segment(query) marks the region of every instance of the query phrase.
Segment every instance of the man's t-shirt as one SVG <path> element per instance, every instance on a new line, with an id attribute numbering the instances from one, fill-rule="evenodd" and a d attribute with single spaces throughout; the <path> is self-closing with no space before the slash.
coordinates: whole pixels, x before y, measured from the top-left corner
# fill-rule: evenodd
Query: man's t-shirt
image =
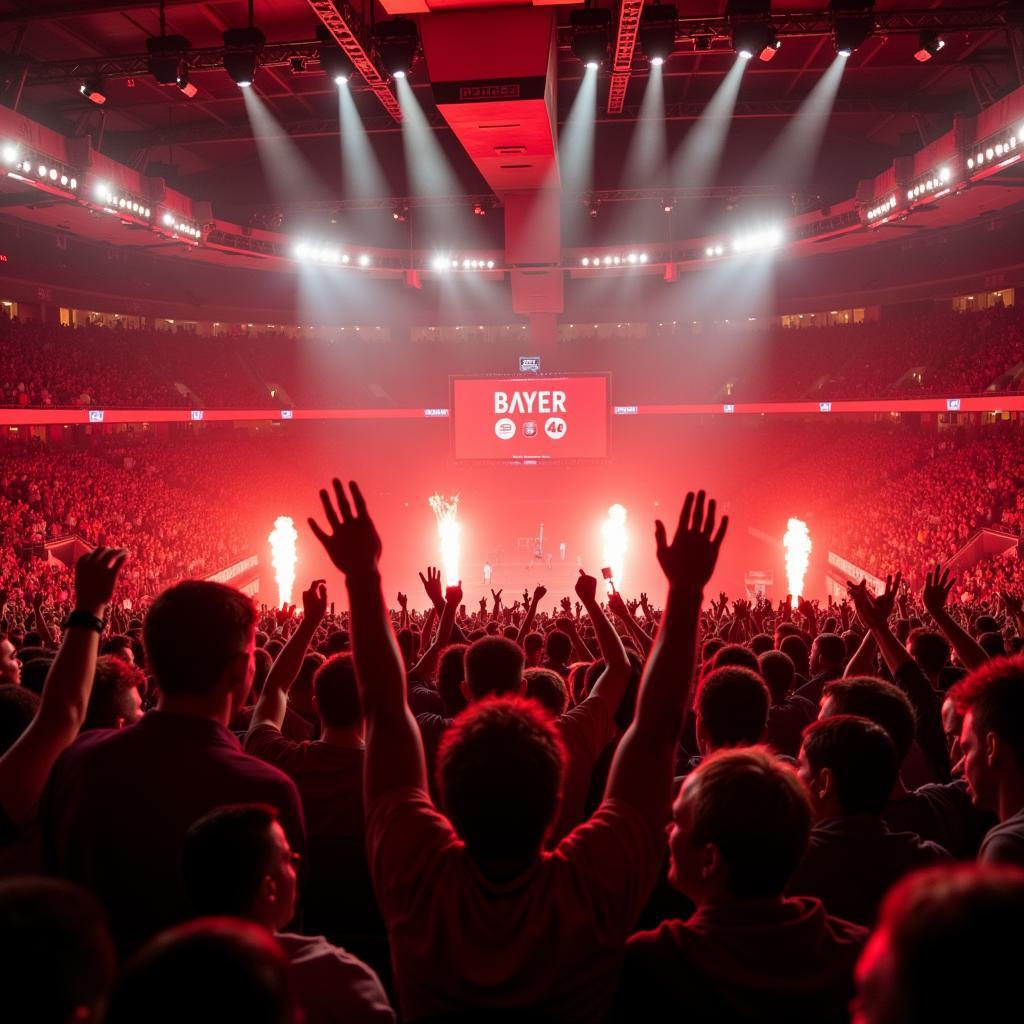
<path id="1" fill-rule="evenodd" d="M 387 1024 L 396 1019 L 378 976 L 370 967 L 338 946 L 332 945 L 322 936 L 309 936 L 290 933 L 276 933 L 275 937 L 290 962 L 296 996 L 305 1014 L 305 1024 Z"/>
<path id="2" fill-rule="evenodd" d="M 687 921 L 667 920 L 654 930 L 635 934 L 629 941 L 616 1004 L 615 1019 L 624 1022 L 676 1019 L 693 1024 L 737 1024 L 741 1022 L 828 1024 L 848 1021 L 847 1007 L 854 990 L 853 971 L 868 930 L 827 914 L 820 901 L 808 897 L 700 907 Z"/>
<path id="3" fill-rule="evenodd" d="M 989 821 L 988 816 L 973 806 L 966 784 L 962 780 L 944 784 L 931 783 L 920 787 L 900 800 L 891 800 L 883 811 L 882 817 L 892 832 L 912 832 L 945 848 L 956 859 L 971 859 L 975 857 Z"/>
<path id="4" fill-rule="evenodd" d="M 653 886 L 664 851 L 664 821 L 651 821 L 624 801 L 606 800 L 591 819 L 573 831 L 552 852 L 544 852 L 528 870 L 509 882 L 497 883 L 484 878 L 447 820 L 420 789 L 395 789 L 368 807 L 367 842 L 374 885 L 390 936 L 397 991 L 405 1020 L 472 1011 L 530 1011 L 540 1018 L 571 1022 L 601 1020 L 610 1006 L 624 944 Z"/>
<path id="5" fill-rule="evenodd" d="M 1009 864 L 1024 867 L 1024 807 L 1015 814 L 991 828 L 984 837 L 978 855 L 979 862 L 985 864 Z"/>
<path id="6" fill-rule="evenodd" d="M 555 723 L 566 749 L 567 759 L 561 806 L 553 833 L 554 842 L 558 842 L 583 820 L 594 767 L 600 753 L 615 736 L 615 725 L 611 708 L 603 697 L 592 695 L 556 719 Z"/>
<path id="7" fill-rule="evenodd" d="M 279 770 L 243 752 L 236 737 L 220 723 L 193 716 L 153 710 L 137 724 L 118 731 L 102 730 L 85 733 L 59 757 L 39 803 L 45 868 L 92 891 L 106 908 L 115 941 L 123 954 L 132 951 L 157 932 L 190 916 L 181 875 L 180 856 L 185 833 L 198 818 L 224 804 L 263 802 L 276 808 L 293 849 L 306 854 L 304 817 L 295 783 Z"/>

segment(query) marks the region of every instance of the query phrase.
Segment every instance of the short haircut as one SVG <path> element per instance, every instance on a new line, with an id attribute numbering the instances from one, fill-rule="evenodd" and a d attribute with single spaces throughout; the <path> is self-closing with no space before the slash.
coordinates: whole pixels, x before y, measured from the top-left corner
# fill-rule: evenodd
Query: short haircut
<path id="1" fill-rule="evenodd" d="M 276 637 L 269 640 L 263 648 L 273 661 L 279 656 L 284 647 L 284 642 L 280 639 Z"/>
<path id="2" fill-rule="evenodd" d="M 868 719 L 885 729 L 894 745 L 898 761 L 901 765 L 911 749 L 916 734 L 916 721 L 913 706 L 903 690 L 889 682 L 871 677 L 849 677 L 827 683 L 823 690 L 823 702 L 828 699 L 832 701 L 835 714 L 857 716 Z"/>
<path id="3" fill-rule="evenodd" d="M 507 639 L 514 641 L 517 641 L 519 631 L 518 627 L 511 625 L 506 625 L 502 631 L 502 635 Z"/>
<path id="4" fill-rule="evenodd" d="M 1002 634 L 995 631 L 991 631 L 981 634 L 978 638 L 978 643 L 990 658 L 1004 657 L 1007 653 L 1006 646 Z"/>
<path id="5" fill-rule="evenodd" d="M 350 636 L 347 630 L 342 629 L 338 629 L 333 632 L 332 631 L 318 648 L 319 652 L 328 657 L 334 654 L 341 653 L 350 650 Z"/>
<path id="6" fill-rule="evenodd" d="M 752 637 L 749 642 L 749 648 L 755 655 L 759 657 L 766 652 L 772 650 L 774 646 L 774 641 L 771 635 L 764 633 L 760 633 Z"/>
<path id="7" fill-rule="evenodd" d="M 352 654 L 336 654 L 322 664 L 316 671 L 313 678 L 313 686 L 321 721 L 325 726 L 335 728 L 356 728 L 362 724 L 363 714 Z"/>
<path id="8" fill-rule="evenodd" d="M 972 711 L 976 729 L 979 733 L 992 732 L 1005 742 L 1013 752 L 1019 771 L 1024 772 L 1024 655 L 1009 658 L 994 659 L 971 673 L 952 688 L 950 693 L 962 715 Z"/>
<path id="9" fill-rule="evenodd" d="M 751 649 L 739 644 L 727 644 L 717 651 L 712 662 L 712 669 L 716 669 L 732 666 L 745 668 L 756 674 L 761 674 L 757 655 Z"/>
<path id="10" fill-rule="evenodd" d="M 834 780 L 836 799 L 844 812 L 850 814 L 880 814 L 888 801 L 898 776 L 899 765 L 894 744 L 883 727 L 865 718 L 852 715 L 838 715 L 809 724 L 804 731 L 802 749 L 811 770 L 816 774 L 828 767 Z"/>
<path id="11" fill-rule="evenodd" d="M 465 654 L 465 679 L 467 688 L 473 699 L 478 700 L 491 695 L 499 696 L 522 693 L 522 677 L 525 660 L 524 652 L 518 645 L 503 637 L 484 637 L 470 645 Z"/>
<path id="12" fill-rule="evenodd" d="M 533 701 L 517 697 L 484 699 L 465 710 L 447 731 L 441 743 L 438 766 L 438 781 L 444 809 L 471 855 L 479 861 L 497 858 L 530 858 L 538 852 L 559 806 L 566 760 L 564 747 L 554 723 Z"/>
<path id="13" fill-rule="evenodd" d="M 565 682 L 559 674 L 549 669 L 534 667 L 524 671 L 525 690 L 524 695 L 536 701 L 556 718 L 565 713 L 568 705 L 568 690 Z"/>
<path id="14" fill-rule="evenodd" d="M 978 635 L 988 632 L 998 632 L 1000 628 L 998 620 L 994 616 L 983 614 L 977 617 L 974 624 L 975 634 Z"/>
<path id="15" fill-rule="evenodd" d="M 65 1024 L 78 1018 L 75 1011 L 88 1010 L 90 1020 L 97 1019 L 116 971 L 116 958 L 103 911 L 92 895 L 68 881 L 24 876 L 0 881 L 0 949 L 2 953 L 4 977 L 2 1001 L 4 1019 L 13 1022 L 31 1021 L 35 1024 Z"/>
<path id="16" fill-rule="evenodd" d="M 206 918 L 173 927 L 150 941 L 125 967 L 115 987 L 104 1024 L 182 1024 L 215 1024 L 234 1019 L 251 1024 L 293 1024 L 297 1005 L 292 993 L 290 965 L 271 933 L 257 924 L 233 918 Z"/>
<path id="17" fill-rule="evenodd" d="M 704 641 L 701 647 L 701 663 L 706 664 L 713 660 L 715 654 L 725 646 L 725 641 L 717 637 L 713 637 Z"/>
<path id="18" fill-rule="evenodd" d="M 914 660 L 925 674 L 930 677 L 936 676 L 950 661 L 950 644 L 942 634 L 935 630 L 919 627 L 910 631 L 907 641 L 908 649 Z"/>
<path id="19" fill-rule="evenodd" d="M 779 649 L 791 658 L 798 673 L 802 670 L 807 671 L 809 655 L 807 644 L 800 635 L 791 634 L 784 637 L 779 644 Z"/>
<path id="20" fill-rule="evenodd" d="M 743 899 L 773 898 L 781 895 L 806 851 L 811 825 L 811 810 L 806 790 L 795 772 L 762 746 L 743 749 L 719 751 L 704 760 L 684 783 L 684 799 L 690 798 L 692 829 L 690 840 L 693 845 L 714 844 L 728 870 L 727 886 L 733 895 Z"/>
<path id="21" fill-rule="evenodd" d="M 123 634 L 116 634 L 108 637 L 103 641 L 100 647 L 100 654 L 117 656 L 122 654 L 126 650 L 133 649 L 132 638 Z"/>
<path id="22" fill-rule="evenodd" d="M 86 718 L 82 730 L 117 728 L 128 712 L 126 700 L 129 692 L 136 688 L 141 695 L 146 690 L 146 678 L 142 670 L 115 654 L 104 654 L 97 659 L 93 686 L 89 700 Z"/>
<path id="23" fill-rule="evenodd" d="M 792 691 L 795 679 L 795 667 L 791 658 L 782 651 L 769 650 L 759 656 L 760 673 L 769 690 L 773 704 L 781 704 Z"/>
<path id="24" fill-rule="evenodd" d="M 452 719 L 468 705 L 462 687 L 465 677 L 465 654 L 470 645 L 463 643 L 455 643 L 447 646 L 441 653 L 438 666 L 437 687 L 445 715 Z"/>
<path id="25" fill-rule="evenodd" d="M 812 653 L 817 652 L 819 659 L 824 662 L 831 665 L 841 665 L 846 663 L 846 646 L 842 637 L 834 633 L 821 633 L 815 637 L 812 646 Z"/>
<path id="26" fill-rule="evenodd" d="M 48 657 L 38 657 L 22 664 L 20 688 L 41 696 L 44 686 L 55 656 Z"/>
<path id="27" fill-rule="evenodd" d="M 197 916 L 224 915 L 248 918 L 275 849 L 270 833 L 273 823 L 278 820 L 277 810 L 267 804 L 251 803 L 221 806 L 198 819 L 187 832 L 182 849 L 182 869 L 186 893 Z"/>
<path id="28" fill-rule="evenodd" d="M 701 679 L 696 692 L 694 706 L 700 720 L 701 730 L 715 749 L 726 747 L 751 746 L 762 741 L 766 727 L 770 703 L 769 690 L 760 676 L 746 668 L 729 666 L 724 668 L 717 668 Z"/>
<path id="29" fill-rule="evenodd" d="M 2 684 L 0 688 L 0 755 L 6 753 L 27 728 L 37 712 L 40 702 L 39 695 L 17 684 Z"/>
<path id="30" fill-rule="evenodd" d="M 523 641 L 523 646 L 527 655 L 534 655 L 543 650 L 545 641 L 544 636 L 537 632 L 532 632 L 527 634 Z"/>
<path id="31" fill-rule="evenodd" d="M 571 656 L 573 648 L 571 638 L 565 633 L 557 629 L 552 631 L 546 636 L 545 649 L 546 656 L 550 661 L 560 664 L 566 664 Z"/>
<path id="32" fill-rule="evenodd" d="M 875 941 L 882 940 L 889 951 L 889 982 L 898 994 L 899 1019 L 907 1024 L 932 1024 L 937 1021 L 999 1020 L 1019 999 L 1020 942 L 1007 941 L 1007 936 L 1015 934 L 1024 915 L 1024 874 L 1019 867 L 967 864 L 931 868 L 913 873 L 893 886 L 883 903 Z M 955 951 L 955 971 L 945 978 L 936 977 L 936 966 L 946 962 L 951 951 Z"/>
<path id="33" fill-rule="evenodd" d="M 245 652 L 252 639 L 256 621 L 256 610 L 250 597 L 231 587 L 219 583 L 191 580 L 182 582 L 162 592 L 153 603 L 144 621 L 143 634 L 147 664 L 151 669 L 162 692 L 168 695 L 205 695 L 212 692 L 233 659 Z"/>

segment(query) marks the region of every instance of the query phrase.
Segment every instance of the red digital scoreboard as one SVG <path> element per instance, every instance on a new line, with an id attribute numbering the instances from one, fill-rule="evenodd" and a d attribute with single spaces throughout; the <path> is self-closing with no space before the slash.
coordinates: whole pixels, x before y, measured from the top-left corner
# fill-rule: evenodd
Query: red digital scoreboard
<path id="1" fill-rule="evenodd" d="M 608 455 L 609 417 L 609 377 L 605 374 L 575 376 L 451 377 L 451 404 L 453 456 L 456 460 L 524 463 L 560 460 L 605 459 Z"/>

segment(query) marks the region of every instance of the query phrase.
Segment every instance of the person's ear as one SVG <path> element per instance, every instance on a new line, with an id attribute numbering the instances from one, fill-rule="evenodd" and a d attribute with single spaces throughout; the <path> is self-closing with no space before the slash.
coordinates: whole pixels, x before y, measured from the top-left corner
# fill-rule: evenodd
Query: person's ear
<path id="1" fill-rule="evenodd" d="M 833 774 L 830 768 L 824 767 L 814 780 L 812 784 L 812 790 L 819 801 L 823 801 L 834 795 L 834 790 L 835 782 Z"/>
<path id="2" fill-rule="evenodd" d="M 995 733 L 990 731 L 985 734 L 984 741 L 986 764 L 991 768 L 1000 757 L 1002 753 L 1002 743 L 999 737 Z"/>
<path id="3" fill-rule="evenodd" d="M 720 851 L 716 844 L 709 843 L 700 848 L 699 862 L 701 877 L 705 880 L 712 880 L 718 876 L 723 867 Z"/>

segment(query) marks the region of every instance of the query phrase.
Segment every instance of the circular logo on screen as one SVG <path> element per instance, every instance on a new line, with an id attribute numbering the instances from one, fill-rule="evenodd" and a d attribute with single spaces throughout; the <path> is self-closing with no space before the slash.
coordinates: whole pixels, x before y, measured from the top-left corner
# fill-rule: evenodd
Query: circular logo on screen
<path id="1" fill-rule="evenodd" d="M 494 428 L 497 438 L 504 440 L 509 440 L 516 434 L 516 424 L 512 419 L 506 418 L 502 418 L 497 421 Z"/>
<path id="2" fill-rule="evenodd" d="M 523 436 L 527 438 L 532 438 L 536 436 L 538 432 L 538 424 L 534 421 L 526 421 L 523 425 Z"/>
<path id="3" fill-rule="evenodd" d="M 545 423 L 545 432 L 548 437 L 555 440 L 560 439 L 565 436 L 567 425 L 565 420 L 560 417 L 549 417 Z"/>

